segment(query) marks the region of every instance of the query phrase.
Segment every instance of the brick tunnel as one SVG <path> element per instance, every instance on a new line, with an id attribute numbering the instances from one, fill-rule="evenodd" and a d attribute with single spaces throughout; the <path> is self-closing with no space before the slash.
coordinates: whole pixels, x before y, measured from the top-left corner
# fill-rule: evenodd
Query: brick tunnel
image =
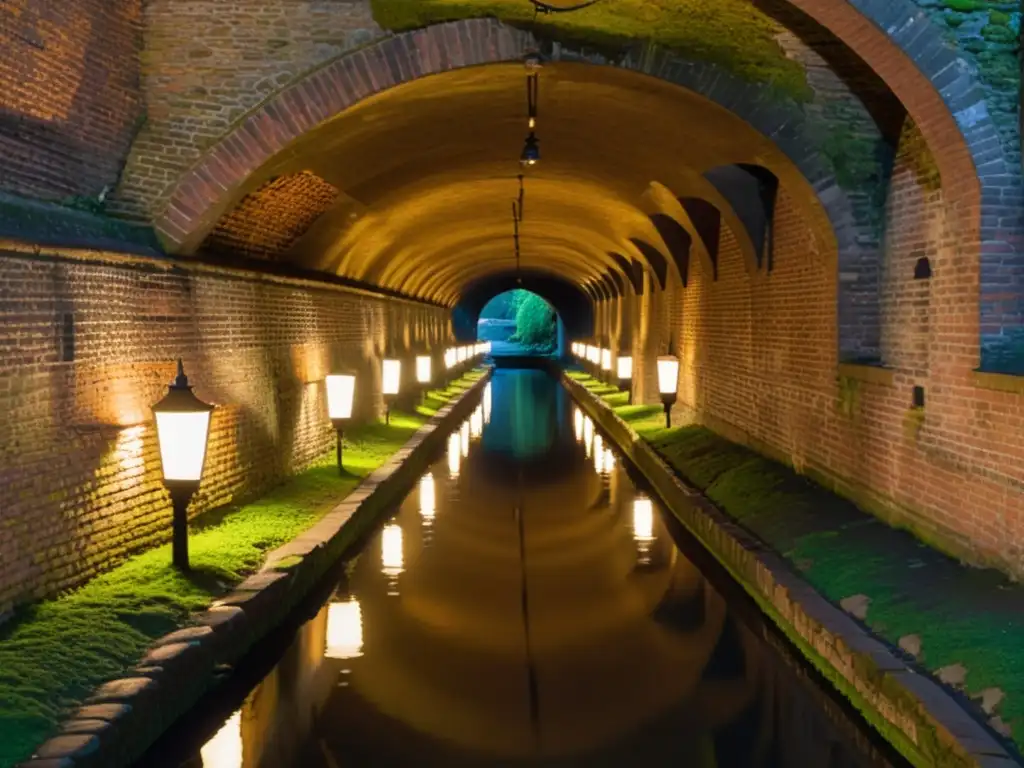
<path id="1" fill-rule="evenodd" d="M 19 0 L 0 34 L 0 141 L 6 160 L 0 179 L 0 392 L 5 534 L 0 561 L 0 611 L 71 586 L 166 535 L 150 409 L 182 356 L 202 397 L 218 404 L 198 512 L 253 493 L 304 467 L 332 444 L 317 383 L 339 365 L 358 370 L 369 384 L 356 408 L 366 418 L 381 411 L 380 357 L 436 352 L 456 336 L 456 322 L 523 277 L 559 310 L 571 337 L 633 355 L 637 402 L 657 402 L 655 359 L 669 353 L 681 360 L 676 420 L 703 425 L 771 456 L 967 561 L 1024 575 L 1024 273 L 1017 49 L 1019 15 L 980 7 L 963 11 L 914 0 L 640 0 L 537 16 L 529 3 L 377 0 L 339 2 L 176 0 Z M 538 164 L 520 164 L 529 115 L 527 82 L 535 73 Z"/>

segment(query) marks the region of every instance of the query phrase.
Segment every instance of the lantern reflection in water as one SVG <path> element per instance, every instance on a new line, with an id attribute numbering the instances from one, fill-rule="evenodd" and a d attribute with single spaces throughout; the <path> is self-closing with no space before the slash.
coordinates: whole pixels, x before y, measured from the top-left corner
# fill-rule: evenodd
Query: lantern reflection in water
<path id="1" fill-rule="evenodd" d="M 573 429 L 576 433 L 576 442 L 579 442 L 583 440 L 583 412 L 578 407 L 573 411 L 572 418 L 572 423 Z"/>
<path id="2" fill-rule="evenodd" d="M 583 427 L 583 438 L 587 458 L 590 458 L 591 454 L 591 447 L 594 436 L 594 425 L 592 420 L 588 416 L 584 416 Z"/>
<path id="3" fill-rule="evenodd" d="M 459 474 L 461 453 L 460 446 L 460 435 L 454 432 L 449 435 L 447 453 L 449 473 L 451 478 L 457 478 Z"/>
<path id="4" fill-rule="evenodd" d="M 604 457 L 605 453 L 603 445 L 603 440 L 600 434 L 595 434 L 593 440 L 592 450 L 594 466 L 596 473 L 600 474 L 604 474 Z"/>
<path id="5" fill-rule="evenodd" d="M 340 659 L 349 659 L 358 657 L 362 655 L 363 636 L 361 611 L 359 603 L 355 598 L 350 598 L 346 601 L 330 603 L 328 608 L 326 646 L 324 654 L 325 658 Z"/>
<path id="6" fill-rule="evenodd" d="M 426 474 L 421 479 L 419 485 L 419 501 L 421 514 L 426 522 L 434 519 L 436 508 L 436 494 L 435 481 L 432 474 Z"/>
<path id="7" fill-rule="evenodd" d="M 397 525 L 387 525 L 383 530 L 381 538 L 382 550 L 382 573 L 388 577 L 388 595 L 398 595 L 397 581 L 404 568 L 403 535 L 402 529 Z"/>
<path id="8" fill-rule="evenodd" d="M 243 743 L 241 729 L 241 711 L 236 711 L 221 728 L 200 750 L 201 761 L 204 768 L 243 768 Z"/>
<path id="9" fill-rule="evenodd" d="M 470 424 L 468 420 L 463 422 L 460 428 L 461 451 L 463 458 L 468 457 L 470 441 Z"/>
<path id="10" fill-rule="evenodd" d="M 651 563 L 650 553 L 654 539 L 654 509 L 651 499 L 644 497 L 639 497 L 634 500 L 633 509 L 633 533 L 637 546 L 639 564 L 643 565 Z"/>
<path id="11" fill-rule="evenodd" d="M 489 424 L 490 422 L 492 406 L 492 389 L 490 381 L 485 387 L 483 397 L 483 419 L 485 424 Z"/>
<path id="12" fill-rule="evenodd" d="M 610 474 L 614 470 L 615 464 L 615 459 L 613 451 L 609 448 L 605 448 L 604 465 L 604 472 Z"/>
<path id="13" fill-rule="evenodd" d="M 470 431 L 472 439 L 476 439 L 481 437 L 483 429 L 483 412 L 482 407 L 478 407 L 472 414 L 470 420 Z"/>

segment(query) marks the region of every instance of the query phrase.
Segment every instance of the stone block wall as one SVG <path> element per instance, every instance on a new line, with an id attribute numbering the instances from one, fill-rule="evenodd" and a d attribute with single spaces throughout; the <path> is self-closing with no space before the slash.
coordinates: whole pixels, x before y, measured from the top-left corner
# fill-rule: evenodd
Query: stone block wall
<path id="1" fill-rule="evenodd" d="M 808 227 L 783 188 L 776 215 L 776 258 L 774 272 L 749 274 L 730 231 L 723 230 L 717 280 L 693 259 L 688 287 L 673 285 L 653 298 L 671 313 L 670 329 L 666 330 L 660 312 L 649 308 L 639 313 L 639 337 L 657 335 L 662 351 L 672 343 L 682 362 L 676 419 L 697 422 L 781 460 L 851 498 L 884 519 L 908 527 L 929 542 L 973 563 L 994 565 L 1018 577 L 1024 575 L 1024 383 L 1019 377 L 976 372 L 979 364 L 977 301 L 980 267 L 960 245 L 960 236 L 933 162 L 915 129 L 909 125 L 899 143 L 888 202 L 881 282 L 883 368 L 841 364 L 837 354 L 836 261 Z M 639 387 L 646 402 L 658 402 L 642 360 L 638 363 Z M 914 387 L 923 390 L 924 408 L 914 408 Z M 633 340 L 634 359 L 642 353 L 638 342 Z"/>
<path id="2" fill-rule="evenodd" d="M 323 63 L 384 35 L 373 19 L 368 0 L 231 0 L 149 0 L 145 6 L 146 43 L 142 58 L 142 72 L 148 107 L 148 120 L 132 149 L 122 184 L 111 201 L 111 211 L 128 218 L 146 220 L 159 210 L 173 184 L 210 145 L 224 136 L 235 121 L 279 89 Z"/>
<path id="3" fill-rule="evenodd" d="M 115 185 L 143 111 L 139 72 L 139 57 L 142 46 L 142 0 L 6 0 L 0 8 L 0 157 L 0 191 L 44 199 L 94 198 Z"/>
<path id="4" fill-rule="evenodd" d="M 0 475 L 0 613 L 25 600 L 53 594 L 115 564 L 127 554 L 169 539 L 170 506 L 160 481 L 159 460 L 150 407 L 167 390 L 179 355 L 199 397 L 216 404 L 203 484 L 192 506 L 193 513 L 251 496 L 303 468 L 332 448 L 334 438 L 326 413 L 322 379 L 334 367 L 357 371 L 357 419 L 381 412 L 379 363 L 389 344 L 400 355 L 448 335 L 447 313 L 441 309 L 360 293 L 338 287 L 180 263 L 96 254 L 27 253 L 0 249 L 0 413 Z"/>

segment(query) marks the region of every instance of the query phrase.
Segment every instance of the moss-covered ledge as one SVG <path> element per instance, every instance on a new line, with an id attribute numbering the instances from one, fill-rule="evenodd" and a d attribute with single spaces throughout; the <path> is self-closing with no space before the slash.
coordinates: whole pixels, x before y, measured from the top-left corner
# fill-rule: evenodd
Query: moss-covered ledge
<path id="1" fill-rule="evenodd" d="M 58 733 L 36 749 L 33 758 L 23 765 L 33 768 L 81 768 L 88 767 L 116 768 L 133 764 L 158 737 L 217 683 L 216 670 L 235 664 L 257 642 L 288 619 L 291 612 L 316 588 L 326 574 L 402 497 L 416 481 L 455 424 L 467 416 L 490 377 L 490 370 L 473 372 L 438 394 L 437 410 L 420 407 L 421 415 L 434 414 L 426 421 L 398 416 L 407 425 L 417 425 L 411 437 L 396 451 L 370 464 L 378 468 L 361 474 L 365 478 L 330 511 L 312 515 L 313 524 L 289 542 L 265 555 L 260 570 L 212 603 L 200 597 L 194 613 L 176 629 L 156 639 L 134 667 L 121 669 L 120 676 L 103 684 L 63 722 Z M 351 471 L 359 448 L 347 452 L 346 469 Z M 141 613 L 136 618 L 143 623 L 153 618 Z M 131 610 L 131 606 L 118 605 L 109 610 Z M 5 671 L 0 667 L 0 683 Z"/>
<path id="2" fill-rule="evenodd" d="M 620 396 L 611 387 L 589 387 L 567 374 L 562 379 L 572 396 L 645 476 L 664 503 L 722 564 L 819 671 L 832 682 L 911 763 L 918 766 L 1009 766 L 1018 764 L 992 734 L 961 707 L 955 698 L 927 675 L 919 672 L 818 592 L 789 566 L 785 558 L 726 514 L 701 493 L 684 483 L 651 445 L 611 408 Z M 644 406 L 631 406 L 641 418 Z"/>

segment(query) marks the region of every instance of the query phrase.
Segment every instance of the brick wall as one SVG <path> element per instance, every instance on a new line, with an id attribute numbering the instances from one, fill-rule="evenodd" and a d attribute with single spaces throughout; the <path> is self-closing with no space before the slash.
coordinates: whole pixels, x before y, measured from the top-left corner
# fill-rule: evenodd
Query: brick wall
<path id="1" fill-rule="evenodd" d="M 447 333 L 447 312 L 337 288 L 192 265 L 99 256 L 96 262 L 0 251 L 0 412 L 18 416 L 0 420 L 0 612 L 23 600 L 47 595 L 78 582 L 133 551 L 169 538 L 170 509 L 160 482 L 159 464 L 149 406 L 159 399 L 173 376 L 175 358 L 181 355 L 199 397 L 216 404 L 205 475 L 192 512 L 228 503 L 264 488 L 301 469 L 333 447 L 333 433 L 326 418 L 322 380 L 331 367 L 349 367 L 358 371 L 357 417 L 381 411 L 379 362 L 389 340 L 401 351 Z"/>
<path id="2" fill-rule="evenodd" d="M 383 35 L 373 20 L 368 0 L 183 0 L 148 0 L 144 13 L 146 37 L 142 71 L 148 107 L 148 120 L 133 147 L 123 181 L 111 203 L 111 210 L 130 218 L 146 219 L 169 194 L 168 187 L 213 143 L 227 133 L 231 124 L 274 92 L 324 62 Z"/>
<path id="3" fill-rule="evenodd" d="M 934 162 L 912 125 L 901 138 L 888 203 L 882 283 L 882 345 L 889 370 L 837 365 L 836 257 L 824 251 L 783 189 L 776 218 L 777 256 L 773 273 L 749 275 L 730 232 L 723 232 L 717 282 L 693 259 L 689 287 L 676 286 L 658 299 L 672 303 L 672 331 L 681 341 L 680 419 L 691 418 L 785 460 L 857 500 L 876 514 L 914 529 L 926 539 L 974 562 L 995 564 L 1019 576 L 1024 574 L 1024 389 L 1019 378 L 977 374 L 979 264 L 958 242 L 960 234 L 948 212 Z M 911 409 L 913 386 L 925 388 L 924 413 Z M 914 278 L 920 259 L 928 258 L 932 278 Z"/>
<path id="4" fill-rule="evenodd" d="M 142 43 L 141 0 L 8 0 L 0 6 L 0 157 L 0 190 L 49 200 L 70 197 L 95 197 L 106 187 L 114 187 L 142 112 L 138 58 Z"/>

